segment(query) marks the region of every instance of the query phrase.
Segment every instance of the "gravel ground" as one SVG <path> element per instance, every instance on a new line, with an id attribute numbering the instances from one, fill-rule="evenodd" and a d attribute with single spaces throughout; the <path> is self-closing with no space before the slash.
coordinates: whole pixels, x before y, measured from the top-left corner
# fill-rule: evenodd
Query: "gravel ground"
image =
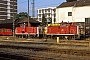
<path id="1" fill-rule="evenodd" d="M 37 51 L 26 50 L 18 49 L 19 50 L 15 49 L 5 48 L 0 48 L 0 51 L 7 52 L 5 53 L 18 54 L 28 56 L 32 57 L 30 56 L 35 57 L 43 57 L 44 59 L 42 60 L 46 59 L 47 60 L 55 60 L 53 59 L 58 60 L 90 60 L 90 57 L 88 56 L 78 56 L 74 55 L 62 54 L 56 53 L 52 53 L 42 52 L 44 51 L 40 52 L 42 51 L 37 52 Z M 26 40 L 28 41 L 23 40 L 19 40 L 19 43 L 20 41 L 27 42 L 34 42 L 32 41 L 37 42 L 44 42 L 46 40 L 32 40 L 30 41 Z M 55 46 L 51 46 L 51 48 L 61 48 L 56 46 Z M 50 45 L 44 45 L 44 47 L 48 47 L 49 46 L 50 48 Z M 66 47 L 69 48 L 77 48 L 75 47 Z M 30 44 L 31 45 L 28 44 L 27 46 L 31 46 L 29 45 L 34 46 Z M 53 41 L 52 42 L 53 42 L 57 43 L 56 42 L 55 40 Z M 22 45 L 25 46 L 24 44 L 19 45 L 22 46 Z M 18 40 L 13 40 L 17 42 Z M 51 42 L 50 40 L 48 41 Z M 36 45 L 39 46 L 41 45 Z M 7 39 L 6 41 L 8 41 Z M 18 46 L 18 45 L 17 44 L 17 46 Z M 62 48 L 63 48 L 63 47 L 62 46 Z M 65 47 L 64 46 L 64 48 L 65 48 Z M 86 47 L 86 49 L 87 49 L 87 48 Z"/>
<path id="2" fill-rule="evenodd" d="M 45 59 L 50 60 L 48 59 L 54 60 L 54 59 L 67 60 L 90 60 L 90 57 L 88 56 L 78 56 L 74 55 L 62 54 L 54 53 L 40 52 L 35 51 L 25 50 L 17 49 L 19 50 L 15 49 L 11 49 L 7 48 L 9 49 L 4 48 L 0 48 L 0 51 L 12 54 L 16 54 L 21 55 L 28 56 L 32 57 L 30 56 L 35 57 L 43 57 Z"/>

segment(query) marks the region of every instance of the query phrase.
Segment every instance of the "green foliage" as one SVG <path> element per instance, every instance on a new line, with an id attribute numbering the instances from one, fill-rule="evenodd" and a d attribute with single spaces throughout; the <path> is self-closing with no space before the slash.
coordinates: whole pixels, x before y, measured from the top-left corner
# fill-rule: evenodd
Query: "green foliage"
<path id="1" fill-rule="evenodd" d="M 27 12 L 21 12 L 18 14 L 16 14 L 15 19 L 17 19 L 21 20 L 27 17 L 28 17 L 28 16 Z"/>
<path id="2" fill-rule="evenodd" d="M 42 25 L 45 26 L 47 25 L 47 19 L 45 18 L 45 14 L 43 14 L 42 17 Z"/>

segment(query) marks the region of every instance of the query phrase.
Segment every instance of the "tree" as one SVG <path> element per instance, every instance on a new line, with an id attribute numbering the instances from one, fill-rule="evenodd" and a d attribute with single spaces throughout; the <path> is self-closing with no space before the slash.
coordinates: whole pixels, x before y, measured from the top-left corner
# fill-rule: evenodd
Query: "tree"
<path id="1" fill-rule="evenodd" d="M 19 22 L 25 18 L 28 18 L 28 16 L 27 12 L 20 12 L 20 13 L 15 15 L 14 17 L 15 21 L 16 26 L 18 23 Z M 30 15 L 29 17 L 31 18 Z"/>
<path id="2" fill-rule="evenodd" d="M 42 25 L 45 26 L 47 25 L 47 19 L 45 18 L 45 14 L 43 14 L 42 17 Z"/>
<path id="3" fill-rule="evenodd" d="M 17 19 L 21 20 L 27 17 L 28 17 L 28 16 L 27 12 L 20 12 L 20 13 L 15 15 L 15 19 Z"/>
<path id="4" fill-rule="evenodd" d="M 43 14 L 42 17 L 42 25 L 43 33 L 43 37 L 47 38 L 46 37 L 45 32 L 45 27 L 47 24 L 47 19 L 45 18 L 45 14 Z"/>

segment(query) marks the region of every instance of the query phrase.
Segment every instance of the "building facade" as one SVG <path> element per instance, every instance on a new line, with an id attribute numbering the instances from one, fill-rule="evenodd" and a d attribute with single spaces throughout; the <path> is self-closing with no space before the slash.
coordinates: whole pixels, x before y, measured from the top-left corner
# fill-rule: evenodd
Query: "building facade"
<path id="1" fill-rule="evenodd" d="M 47 20 L 47 22 L 50 22 L 50 19 L 52 23 L 55 23 L 56 19 L 56 7 L 48 7 L 46 8 L 41 8 L 37 10 L 38 21 L 42 22 L 42 20 L 43 14 L 44 14 Z"/>
<path id="2" fill-rule="evenodd" d="M 63 21 L 64 22 L 84 22 L 88 19 L 90 19 L 90 13 L 89 15 L 90 11 L 90 0 L 80 0 L 80 1 L 66 2 L 64 2 L 56 8 L 56 22 L 59 23 Z"/>
<path id="3" fill-rule="evenodd" d="M 79 1 L 65 2 L 64 2 L 57 7 L 56 10 L 56 23 L 61 23 L 63 21 L 64 22 L 68 22 L 66 23 L 70 22 L 68 23 L 73 22 L 76 24 L 74 25 L 78 25 L 81 29 L 82 27 L 82 29 L 87 37 L 87 35 L 90 36 L 90 0 L 77 0 Z"/>
<path id="4" fill-rule="evenodd" d="M 17 0 L 0 0 L 0 20 L 12 20 L 14 15 L 17 14 Z"/>

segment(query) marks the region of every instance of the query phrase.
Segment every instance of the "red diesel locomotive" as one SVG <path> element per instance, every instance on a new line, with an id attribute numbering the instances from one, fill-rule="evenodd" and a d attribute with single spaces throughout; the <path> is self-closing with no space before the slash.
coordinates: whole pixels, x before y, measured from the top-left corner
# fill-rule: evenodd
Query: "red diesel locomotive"
<path id="1" fill-rule="evenodd" d="M 10 28 L 0 28 L 0 35 L 3 36 L 12 36 L 12 29 Z"/>
<path id="2" fill-rule="evenodd" d="M 40 27 L 33 27 L 31 26 L 29 27 L 25 25 L 20 25 L 20 27 L 16 27 L 15 31 L 15 35 L 19 37 L 23 37 L 21 36 L 25 37 L 29 36 L 27 35 L 30 34 L 30 36 L 35 37 L 39 37 L 43 36 L 43 38 L 45 34 L 47 38 L 56 38 L 57 36 L 61 38 L 59 39 L 72 39 L 81 38 L 79 37 L 84 36 L 84 28 L 80 28 L 80 26 L 73 24 L 75 23 L 69 24 L 62 24 L 62 23 L 58 26 L 48 26 L 43 29 L 43 28 L 39 26 Z"/>
<path id="3" fill-rule="evenodd" d="M 37 27 L 33 27 L 33 26 L 28 27 L 27 25 L 21 24 L 20 25 L 20 26 L 15 28 L 15 35 L 18 37 L 23 37 L 21 36 L 26 37 L 28 37 L 28 33 L 29 34 L 31 35 L 29 36 L 36 37 L 38 33 L 37 30 L 38 30 Z"/>
<path id="4" fill-rule="evenodd" d="M 78 37 L 78 39 L 82 37 L 80 36 L 84 36 L 84 29 L 83 28 L 79 28 L 81 27 L 74 24 L 75 23 L 69 24 L 62 24 L 61 22 L 60 26 L 48 26 L 47 29 L 47 35 L 46 33 L 47 37 L 49 37 L 56 38 L 57 36 L 61 38 L 59 39 L 77 39 Z"/>

